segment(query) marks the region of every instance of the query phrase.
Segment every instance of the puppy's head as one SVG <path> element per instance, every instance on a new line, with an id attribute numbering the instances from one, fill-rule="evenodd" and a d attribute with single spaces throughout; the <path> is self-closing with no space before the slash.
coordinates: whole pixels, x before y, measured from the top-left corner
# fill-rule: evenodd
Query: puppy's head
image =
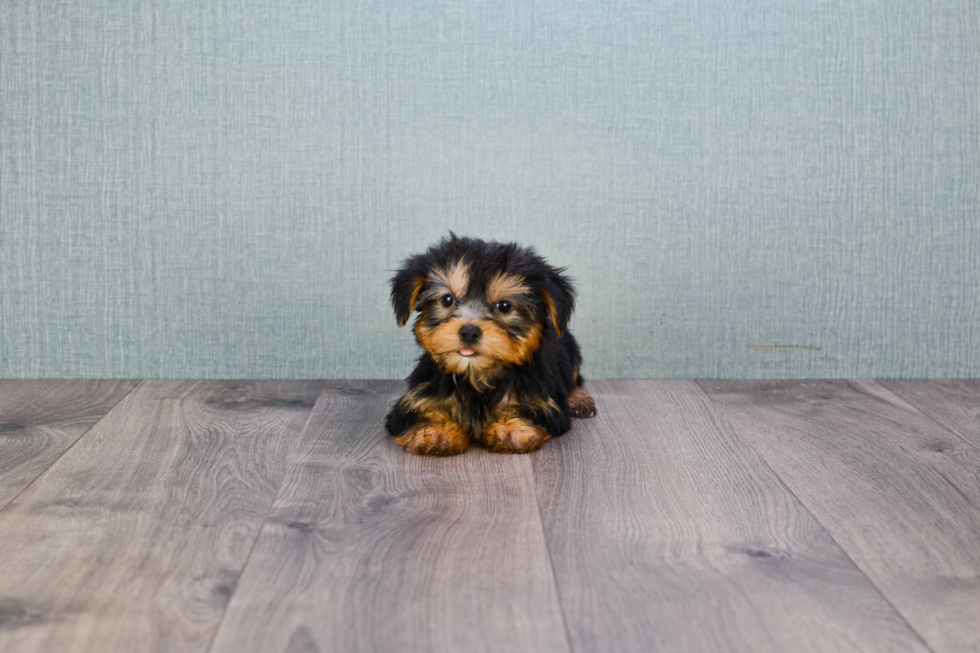
<path id="1" fill-rule="evenodd" d="M 561 337 L 574 307 L 574 287 L 561 269 L 550 266 L 531 248 L 451 235 L 424 253 L 407 258 L 392 280 L 391 300 L 399 325 L 406 324 L 414 310 L 420 313 L 413 328 L 418 342 L 447 373 L 468 375 L 472 381 L 485 380 L 500 367 L 525 363 L 547 338 Z"/>

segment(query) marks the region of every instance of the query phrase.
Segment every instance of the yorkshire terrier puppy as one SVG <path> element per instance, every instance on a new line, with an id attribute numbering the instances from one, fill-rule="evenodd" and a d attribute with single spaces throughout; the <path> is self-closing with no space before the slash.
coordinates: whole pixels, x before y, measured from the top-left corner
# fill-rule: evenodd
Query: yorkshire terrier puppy
<path id="1" fill-rule="evenodd" d="M 548 438 L 568 432 L 572 417 L 592 417 L 597 411 L 579 370 L 582 358 L 578 345 L 566 326 L 574 307 L 574 287 L 562 269 L 550 266 L 531 248 L 461 237 L 451 234 L 424 253 L 409 257 L 391 280 L 391 301 L 400 327 L 406 324 L 414 310 L 420 313 L 414 325 L 415 338 L 424 351 L 408 380 L 409 391 L 393 406 L 384 423 L 399 445 L 413 453 L 443 456 L 464 453 L 471 437 L 478 439 L 492 452 L 521 453 L 537 450 Z"/>

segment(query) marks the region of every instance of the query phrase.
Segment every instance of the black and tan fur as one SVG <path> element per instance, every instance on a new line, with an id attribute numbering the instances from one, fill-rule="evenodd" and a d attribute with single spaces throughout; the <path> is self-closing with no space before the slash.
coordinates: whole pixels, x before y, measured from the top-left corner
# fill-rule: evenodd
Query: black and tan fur
<path id="1" fill-rule="evenodd" d="M 386 428 L 408 452 L 432 455 L 451 455 L 465 452 L 472 437 L 494 452 L 533 452 L 548 439 L 568 431 L 571 417 L 591 417 L 597 411 L 579 372 L 582 359 L 577 343 L 566 327 L 574 307 L 574 287 L 561 269 L 550 266 L 533 249 L 451 235 L 422 254 L 409 257 L 391 280 L 391 299 L 399 325 L 406 324 L 414 311 L 420 312 L 412 330 L 424 351 L 408 380 L 409 391 L 394 405 L 386 418 Z"/>

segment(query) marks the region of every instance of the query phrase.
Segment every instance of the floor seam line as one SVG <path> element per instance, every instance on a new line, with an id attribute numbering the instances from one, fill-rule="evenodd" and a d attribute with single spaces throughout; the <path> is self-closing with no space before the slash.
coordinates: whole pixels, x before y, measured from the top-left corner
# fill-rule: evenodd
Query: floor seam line
<path id="1" fill-rule="evenodd" d="M 909 399 L 888 387 L 884 385 L 877 379 L 870 379 L 873 383 L 883 390 L 893 395 L 909 405 L 918 413 L 932 422 L 944 430 L 947 431 L 980 453 L 980 444 L 976 444 L 964 436 L 956 429 L 940 422 L 929 414 L 924 411 L 910 399 Z"/>
<path id="2" fill-rule="evenodd" d="M 326 382 L 322 380 L 315 399 L 292 452 L 276 492 L 263 518 L 248 554 L 242 565 L 235 584 L 235 588 L 232 592 L 215 626 L 204 653 L 211 653 L 222 624 L 236 595 L 240 580 L 244 575 L 274 507 L 280 495 L 286 479 L 294 464 L 296 455 L 310 425 L 317 404 L 326 387 Z"/>
<path id="3" fill-rule="evenodd" d="M 545 552 L 552 575 L 552 583 L 555 589 L 558 606 L 568 650 L 570 653 L 574 653 L 575 649 L 568 625 L 568 621 L 562 599 L 560 588 L 549 541 L 544 523 L 543 514 L 538 493 L 537 481 L 533 465 L 528 456 L 526 461 L 534 494 L 534 501 L 539 519 L 539 525 Z"/>
<path id="4" fill-rule="evenodd" d="M 48 465 L 33 479 L 12 497 L 2 506 L 0 506 L 0 513 L 7 509 L 18 498 L 31 487 L 86 436 L 90 433 L 125 399 L 144 383 L 145 379 L 139 379 L 136 384 L 114 403 L 107 412 L 97 420 Z"/>
<path id="5" fill-rule="evenodd" d="M 778 481 L 794 498 L 837 547 L 858 572 L 862 575 L 898 617 L 909 629 L 928 651 L 937 652 L 933 648 L 877 584 L 853 558 L 850 553 L 838 540 L 826 526 L 759 452 L 755 446 L 746 438 L 732 421 L 722 407 L 718 405 L 707 391 L 701 386 L 701 381 L 695 380 L 693 382 L 710 402 L 717 412 L 728 424 L 743 443 L 750 448 L 760 461 L 775 477 Z"/>

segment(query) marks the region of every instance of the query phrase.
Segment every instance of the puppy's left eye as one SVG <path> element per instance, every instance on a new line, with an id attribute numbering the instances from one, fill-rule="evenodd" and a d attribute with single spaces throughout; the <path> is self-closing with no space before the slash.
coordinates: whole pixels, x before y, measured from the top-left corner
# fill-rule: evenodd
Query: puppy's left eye
<path id="1" fill-rule="evenodd" d="M 496 308 L 500 313 L 506 314 L 510 312 L 513 307 L 511 303 L 505 300 L 502 300 L 496 303 Z"/>
<path id="2" fill-rule="evenodd" d="M 455 298 L 451 294 L 447 294 L 441 297 L 441 302 L 444 307 L 448 307 L 452 306 L 455 302 Z"/>

